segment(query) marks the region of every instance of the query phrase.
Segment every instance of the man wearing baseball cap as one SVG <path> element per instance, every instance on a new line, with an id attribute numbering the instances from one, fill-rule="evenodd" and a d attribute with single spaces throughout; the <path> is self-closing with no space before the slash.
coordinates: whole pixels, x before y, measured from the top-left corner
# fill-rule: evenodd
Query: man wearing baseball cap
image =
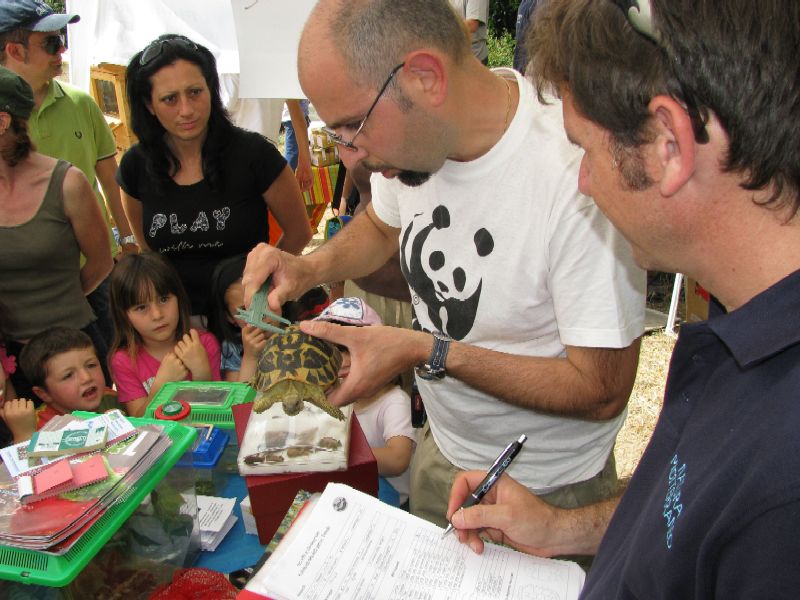
<path id="1" fill-rule="evenodd" d="M 134 252 L 138 250 L 122 206 L 118 184 L 115 179 L 117 164 L 115 156 L 117 149 L 113 135 L 100 109 L 91 97 L 84 92 L 55 79 L 62 74 L 62 55 L 65 49 L 62 28 L 81 19 L 77 14 L 59 14 L 41 0 L 0 0 L 0 64 L 23 78 L 33 88 L 35 107 L 28 121 L 29 135 L 40 153 L 68 161 L 83 171 L 92 185 L 106 221 L 113 256 L 119 252 L 111 230 L 109 210 L 119 230 L 123 251 Z M 113 333 L 108 305 L 108 279 L 87 297 L 98 319 L 98 324 L 107 345 Z M 105 197 L 105 201 L 98 188 L 98 178 Z"/>

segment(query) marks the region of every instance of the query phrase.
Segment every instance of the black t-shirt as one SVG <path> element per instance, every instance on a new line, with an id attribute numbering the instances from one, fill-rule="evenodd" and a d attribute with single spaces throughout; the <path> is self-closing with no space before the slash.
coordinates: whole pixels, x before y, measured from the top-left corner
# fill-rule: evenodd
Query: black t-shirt
<path id="1" fill-rule="evenodd" d="M 129 149 L 122 158 L 117 176 L 121 189 L 142 203 L 143 229 L 147 246 L 165 256 L 178 271 L 192 304 L 192 314 L 206 314 L 210 276 L 219 260 L 247 252 L 260 242 L 268 242 L 268 211 L 263 195 L 285 167 L 286 161 L 272 144 L 260 134 L 236 128 L 223 157 L 223 181 L 220 189 L 212 189 L 206 180 L 183 186 L 170 181 L 164 186 L 164 193 L 159 193 L 146 167 L 144 152 L 138 144 Z"/>

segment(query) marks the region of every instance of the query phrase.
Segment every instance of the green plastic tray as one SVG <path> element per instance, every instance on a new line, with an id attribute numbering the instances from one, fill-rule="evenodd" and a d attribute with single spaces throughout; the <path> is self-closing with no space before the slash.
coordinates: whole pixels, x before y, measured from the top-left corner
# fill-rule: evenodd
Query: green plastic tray
<path id="1" fill-rule="evenodd" d="M 100 517 L 81 537 L 67 553 L 57 556 L 42 552 L 0 545 L 0 578 L 18 582 L 56 587 L 68 585 L 100 550 L 139 506 L 144 499 L 158 484 L 191 445 L 197 434 L 196 429 L 172 422 L 143 418 L 129 418 L 134 425 L 156 424 L 164 427 L 164 431 L 172 439 L 172 444 L 142 477 L 132 485 L 129 491 Z M 82 418 L 95 417 L 95 413 L 77 411 L 72 414 Z"/>
<path id="2" fill-rule="evenodd" d="M 246 383 L 232 382 L 199 382 L 183 381 L 165 384 L 148 405 L 144 416 L 148 418 L 155 418 L 155 412 L 158 407 L 176 398 L 183 397 L 189 404 L 191 408 L 191 415 L 185 422 L 189 424 L 211 424 L 217 427 L 231 430 L 235 429 L 232 411 L 232 406 L 254 401 L 256 391 Z M 193 395 L 204 396 L 211 397 L 212 403 L 196 402 L 191 399 Z"/>

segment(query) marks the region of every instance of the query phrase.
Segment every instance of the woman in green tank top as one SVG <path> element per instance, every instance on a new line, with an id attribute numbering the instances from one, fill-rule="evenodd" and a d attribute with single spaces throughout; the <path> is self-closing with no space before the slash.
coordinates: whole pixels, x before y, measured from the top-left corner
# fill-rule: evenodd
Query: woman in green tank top
<path id="1" fill-rule="evenodd" d="M 68 163 L 36 153 L 28 135 L 26 123 L 34 104 L 31 88 L 25 81 L 7 69 L 0 67 L 0 274 L 0 299 L 9 310 L 8 349 L 11 355 L 17 354 L 26 341 L 34 335 L 54 326 L 63 326 L 86 330 L 91 335 L 95 317 L 85 297 L 109 274 L 112 264 L 108 238 L 103 235 L 105 225 L 90 185 L 83 173 Z M 18 396 L 33 398 L 20 368 L 12 378 Z M 80 254 L 87 260 L 80 265 Z"/>

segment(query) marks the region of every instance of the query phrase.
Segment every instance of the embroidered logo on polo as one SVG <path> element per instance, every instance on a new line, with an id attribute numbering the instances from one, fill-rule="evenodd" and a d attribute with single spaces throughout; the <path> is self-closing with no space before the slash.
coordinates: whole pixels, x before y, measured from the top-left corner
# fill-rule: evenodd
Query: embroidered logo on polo
<path id="1" fill-rule="evenodd" d="M 479 228 L 472 235 L 472 239 L 461 239 L 451 226 L 451 215 L 446 207 L 441 205 L 432 210 L 428 224 L 421 213 L 416 215 L 402 233 L 401 248 L 401 269 L 414 293 L 414 304 L 425 303 L 432 326 L 457 341 L 467 336 L 473 327 L 480 301 L 484 274 L 480 267 L 480 262 L 471 261 L 470 253 L 479 258 L 487 257 L 494 249 L 494 239 L 487 229 Z M 422 309 L 415 305 L 415 312 Z M 462 262 L 463 257 L 467 259 L 467 263 Z"/>
<path id="2" fill-rule="evenodd" d="M 681 500 L 681 490 L 686 478 L 686 463 L 681 464 L 677 454 L 675 454 L 670 462 L 670 468 L 668 480 L 668 491 L 665 498 L 663 508 L 663 515 L 665 519 L 666 527 L 666 544 L 668 549 L 672 549 L 674 533 L 676 522 L 683 510 L 683 504 Z"/>

